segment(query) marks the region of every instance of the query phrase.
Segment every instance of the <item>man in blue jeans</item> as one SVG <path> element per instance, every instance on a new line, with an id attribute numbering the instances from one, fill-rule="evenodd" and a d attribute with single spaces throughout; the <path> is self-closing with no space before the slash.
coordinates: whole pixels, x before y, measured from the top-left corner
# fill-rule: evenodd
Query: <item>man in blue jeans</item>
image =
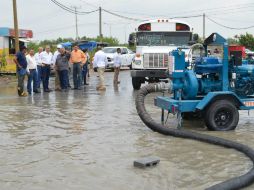
<path id="1" fill-rule="evenodd" d="M 70 53 L 66 52 L 64 47 L 62 47 L 59 49 L 59 53 L 61 53 L 57 56 L 55 64 L 56 70 L 58 72 L 60 81 L 61 89 L 63 91 L 67 91 L 68 85 L 68 79 L 69 65 Z"/>
<path id="2" fill-rule="evenodd" d="M 48 46 L 46 46 L 45 51 L 44 51 L 39 55 L 41 55 L 42 67 L 42 72 L 43 86 L 44 92 L 49 92 L 51 91 L 48 86 L 49 84 L 50 71 L 51 67 L 50 69 L 51 64 L 53 64 L 53 55 L 50 51 L 50 47 Z"/>
<path id="3" fill-rule="evenodd" d="M 42 79 L 42 68 L 41 53 L 43 52 L 43 48 L 41 46 L 40 48 L 39 46 L 38 51 L 34 56 L 36 61 L 37 67 L 37 91 L 40 92 L 40 86 Z"/>
<path id="4" fill-rule="evenodd" d="M 26 56 L 27 62 L 27 71 L 28 75 L 27 90 L 30 96 L 32 92 L 32 84 L 30 83 L 33 83 L 33 92 L 35 93 L 39 93 L 39 92 L 37 88 L 38 77 L 37 76 L 37 66 L 34 54 L 34 50 L 32 49 L 28 52 L 30 53 Z"/>
<path id="5" fill-rule="evenodd" d="M 73 65 L 73 78 L 74 86 L 74 90 L 81 90 L 81 69 L 86 62 L 86 55 L 82 52 L 76 44 L 73 49 L 74 49 L 71 53 L 70 63 Z"/>

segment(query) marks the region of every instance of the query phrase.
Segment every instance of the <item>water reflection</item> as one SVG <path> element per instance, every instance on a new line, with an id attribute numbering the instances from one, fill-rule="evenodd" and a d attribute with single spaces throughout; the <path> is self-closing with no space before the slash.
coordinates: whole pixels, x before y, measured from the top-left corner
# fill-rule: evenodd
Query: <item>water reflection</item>
<path id="1" fill-rule="evenodd" d="M 234 151 L 193 141 L 167 137 L 153 132 L 142 123 L 137 115 L 134 102 L 136 92 L 132 90 L 129 70 L 120 73 L 121 84 L 116 88 L 112 85 L 113 79 L 113 73 L 109 72 L 105 73 L 107 91 L 96 91 L 97 76 L 92 75 L 89 80 L 90 85 L 79 91 L 56 92 L 36 94 L 30 97 L 24 98 L 17 97 L 15 83 L 2 88 L 0 95 L 0 183 L 1 189 L 75 189 L 106 189 L 110 190 L 163 189 L 187 189 L 203 189 L 214 184 L 245 172 L 252 164 L 242 155 Z M 185 121 L 184 127 L 191 129 L 241 142 L 250 146 L 254 146 L 252 135 L 254 119 L 248 116 L 248 112 L 241 112 L 239 126 L 236 131 L 223 133 L 213 132 L 207 132 L 203 127 L 203 122 Z M 135 159 L 151 155 L 155 155 L 161 158 L 161 163 L 156 167 L 143 170 L 134 168 L 132 164 Z M 153 106 L 154 95 L 146 99 L 147 109 L 159 123 L 161 111 Z M 169 120 L 170 124 L 174 125 L 174 117 Z"/>

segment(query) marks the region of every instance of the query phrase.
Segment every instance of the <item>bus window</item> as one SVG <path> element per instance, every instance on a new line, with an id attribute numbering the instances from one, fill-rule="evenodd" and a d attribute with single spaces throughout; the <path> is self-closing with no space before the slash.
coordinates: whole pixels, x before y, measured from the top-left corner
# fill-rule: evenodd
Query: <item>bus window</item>
<path id="1" fill-rule="evenodd" d="M 189 32 L 147 32 L 138 32 L 137 35 L 137 45 L 140 46 L 164 46 L 175 45 L 177 46 L 188 45 L 189 42 L 191 37 L 191 33 Z"/>
<path id="2" fill-rule="evenodd" d="M 176 31 L 190 31 L 190 27 L 188 25 L 180 23 L 176 23 Z"/>
<path id="3" fill-rule="evenodd" d="M 138 27 L 138 31 L 151 31 L 151 23 L 145 23 L 147 24 L 143 24 Z"/>

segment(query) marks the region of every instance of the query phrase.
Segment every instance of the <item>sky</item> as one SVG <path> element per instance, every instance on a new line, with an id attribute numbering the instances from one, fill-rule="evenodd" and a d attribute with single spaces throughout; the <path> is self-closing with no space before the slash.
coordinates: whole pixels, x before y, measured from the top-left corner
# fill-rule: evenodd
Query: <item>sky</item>
<path id="1" fill-rule="evenodd" d="M 212 20 L 222 25 L 233 28 L 244 28 L 254 25 L 254 0 L 248 0 L 176 0 L 103 0 L 56 0 L 70 8 L 74 6 L 78 7 L 78 11 L 86 12 L 96 10 L 100 7 L 104 9 L 123 16 L 141 20 L 162 18 L 183 17 L 191 17 L 178 19 L 189 23 L 192 27 L 194 32 L 199 34 L 202 38 L 203 34 L 203 17 L 198 15 L 206 14 L 205 25 L 205 31 L 206 37 L 213 32 L 217 32 L 226 38 L 239 34 L 254 33 L 254 27 L 247 29 L 235 30 L 226 28 L 212 22 Z M 75 23 L 75 15 L 64 10 L 57 6 L 50 0 L 16 0 L 18 9 L 18 20 L 20 29 L 29 29 L 33 30 L 35 40 L 53 39 L 69 37 L 76 38 Z M 108 36 L 116 37 L 122 43 L 127 42 L 129 34 L 134 31 L 140 21 L 129 20 L 111 15 L 102 10 L 102 30 L 103 36 Z M 90 37 L 95 37 L 99 35 L 99 11 L 93 13 L 84 15 L 78 15 L 78 29 L 79 37 L 85 36 Z M 0 0 L 0 27 L 9 27 L 13 28 L 13 17 L 12 0 Z"/>

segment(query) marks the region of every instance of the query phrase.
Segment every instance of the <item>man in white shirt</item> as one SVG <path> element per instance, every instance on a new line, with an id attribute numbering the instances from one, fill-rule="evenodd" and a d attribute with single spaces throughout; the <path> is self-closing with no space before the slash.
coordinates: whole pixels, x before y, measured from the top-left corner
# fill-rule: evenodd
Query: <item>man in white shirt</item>
<path id="1" fill-rule="evenodd" d="M 28 52 L 30 53 L 26 56 L 27 64 L 28 81 L 27 84 L 27 90 L 30 96 L 32 92 L 31 84 L 33 81 L 33 92 L 38 93 L 40 92 L 37 89 L 37 65 L 34 54 L 34 50 L 32 49 Z"/>
<path id="2" fill-rule="evenodd" d="M 62 45 L 60 44 L 57 45 L 57 49 L 54 53 L 53 58 L 53 63 L 55 70 L 55 89 L 56 91 L 60 91 L 61 90 L 60 83 L 59 74 L 57 70 L 57 67 L 55 66 L 57 57 L 60 53 L 60 49 L 62 48 Z"/>
<path id="3" fill-rule="evenodd" d="M 104 82 L 104 76 L 105 68 L 108 63 L 106 54 L 103 52 L 101 47 L 98 47 L 98 51 L 95 54 L 94 58 L 94 62 L 93 62 L 95 67 L 97 67 L 97 71 L 99 75 L 99 80 L 100 80 L 99 84 L 96 89 L 99 90 L 106 90 L 106 88 Z"/>
<path id="4" fill-rule="evenodd" d="M 120 83 L 120 81 L 118 81 L 118 77 L 119 75 L 120 69 L 122 62 L 121 57 L 122 59 L 121 54 L 121 49 L 119 48 L 118 47 L 116 53 L 115 53 L 113 58 L 114 62 L 114 78 L 113 82 L 115 86 L 116 85 Z"/>
<path id="5" fill-rule="evenodd" d="M 37 67 L 37 91 L 40 92 L 40 84 L 42 80 L 42 66 L 41 55 L 39 55 L 43 52 L 43 48 L 41 46 L 40 48 L 39 46 L 38 51 L 34 56 L 36 61 Z"/>
<path id="6" fill-rule="evenodd" d="M 50 51 L 50 47 L 48 46 L 46 46 L 45 51 L 44 51 L 40 54 L 41 56 L 42 66 L 42 70 L 43 86 L 44 92 L 49 92 L 51 91 L 48 86 L 49 85 L 50 69 L 50 65 L 53 64 L 53 56 L 51 52 Z"/>

